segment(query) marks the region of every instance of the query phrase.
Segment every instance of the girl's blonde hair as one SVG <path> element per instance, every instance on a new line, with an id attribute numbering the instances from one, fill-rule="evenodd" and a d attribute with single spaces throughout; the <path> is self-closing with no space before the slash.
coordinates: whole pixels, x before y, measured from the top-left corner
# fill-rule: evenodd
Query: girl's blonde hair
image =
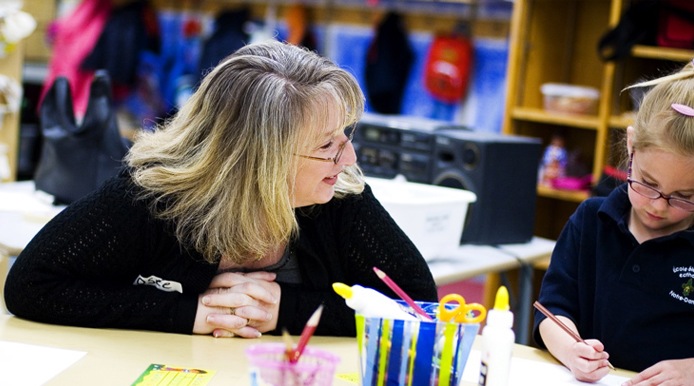
<path id="1" fill-rule="evenodd" d="M 684 156 L 694 155 L 694 117 L 683 114 L 673 109 L 672 104 L 681 104 L 694 108 L 694 64 L 690 61 L 685 66 L 675 73 L 656 79 L 635 84 L 626 88 L 625 90 L 644 87 L 651 88 L 645 95 L 640 105 L 633 125 L 634 129 L 632 144 L 634 148 L 643 149 L 649 147 L 653 147 Z"/>
<path id="2" fill-rule="evenodd" d="M 200 86 L 174 118 L 154 132 L 142 134 L 135 142 L 127 158 L 135 183 L 144 188 L 140 198 L 152 199 L 151 210 L 160 218 L 173 221 L 177 238 L 202 253 L 207 261 L 217 262 L 221 256 L 239 264 L 261 258 L 297 234 L 298 228 L 291 199 L 299 157 L 294 156 L 316 148 L 319 133 L 330 127 L 337 133 L 359 121 L 364 109 L 364 97 L 354 77 L 327 59 L 302 48 L 274 41 L 244 46 L 225 59 L 205 76 Z M 363 191 L 364 182 L 361 170 L 354 164 L 340 174 L 335 188 L 337 197 Z"/>

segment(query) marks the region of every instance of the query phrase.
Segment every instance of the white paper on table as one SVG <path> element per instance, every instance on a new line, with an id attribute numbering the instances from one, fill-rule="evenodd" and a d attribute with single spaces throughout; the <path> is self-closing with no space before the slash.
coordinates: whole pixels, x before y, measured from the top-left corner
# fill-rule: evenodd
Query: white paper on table
<path id="1" fill-rule="evenodd" d="M 0 384 L 6 386 L 28 386 L 44 384 L 83 357 L 87 352 L 77 351 L 11 342 L 0 341 Z"/>
<path id="2" fill-rule="evenodd" d="M 52 206 L 52 198 L 39 192 L 0 191 L 0 211 L 30 213 L 58 212 L 61 208 Z"/>
<path id="3" fill-rule="evenodd" d="M 530 379 L 533 386 L 561 386 L 568 385 L 585 386 L 587 383 L 576 380 L 572 373 L 565 367 L 560 365 L 513 357 L 511 361 L 511 367 L 508 386 L 527 386 Z M 467 361 L 462 380 L 462 381 L 478 384 L 479 376 L 481 354 L 480 350 L 472 350 Z M 609 374 L 598 382 L 589 384 L 597 386 L 619 386 L 630 378 Z"/>

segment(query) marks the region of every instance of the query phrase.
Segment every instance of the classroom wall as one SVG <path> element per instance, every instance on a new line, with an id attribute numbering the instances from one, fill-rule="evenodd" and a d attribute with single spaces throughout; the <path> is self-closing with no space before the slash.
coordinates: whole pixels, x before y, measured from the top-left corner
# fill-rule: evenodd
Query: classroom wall
<path id="1" fill-rule="evenodd" d="M 434 35 L 427 32 L 415 32 L 410 35 L 410 42 L 416 54 L 415 62 L 411 70 L 402 105 L 402 114 L 458 122 L 480 131 L 500 132 L 505 94 L 506 64 L 508 53 L 507 41 L 487 38 L 478 38 L 473 40 L 474 56 L 471 81 L 466 98 L 457 104 L 447 104 L 436 101 L 425 88 L 423 80 L 426 57 Z M 364 80 L 365 54 L 372 37 L 372 30 L 366 27 L 347 25 L 335 25 L 329 39 L 334 40 L 328 43 L 337 48 L 329 56 L 338 63 L 351 71 L 358 79 L 363 89 L 367 87 Z M 371 107 L 367 104 L 367 111 Z"/>
<path id="2" fill-rule="evenodd" d="M 452 121 L 481 131 L 500 132 L 505 94 L 506 68 L 508 53 L 508 24 L 512 9 L 508 2 L 491 2 L 475 10 L 475 15 L 471 15 L 469 7 L 442 2 L 427 9 L 410 9 L 402 12 L 411 45 L 416 56 L 406 87 L 401 114 Z M 381 2 L 377 8 L 354 7 L 342 0 L 334 9 L 318 4 L 311 6 L 312 29 L 317 38 L 319 51 L 353 73 L 365 91 L 367 86 L 364 77 L 367 49 L 374 35 L 375 20 L 380 13 L 397 8 L 394 4 Z M 471 28 L 474 51 L 470 86 L 466 97 L 459 103 L 446 104 L 435 101 L 425 89 L 423 81 L 425 60 L 433 38 L 438 33 L 451 31 L 463 21 Z M 227 2 L 204 2 L 197 7 L 177 8 L 175 2 L 158 1 L 159 14 L 168 35 L 175 30 L 171 25 L 177 17 L 179 23 L 184 23 L 186 18 L 199 18 L 205 26 L 201 37 L 193 40 L 178 36 L 171 43 L 189 45 L 189 55 L 197 55 L 206 34 L 212 33 L 214 16 L 225 9 L 250 5 L 255 28 L 262 29 L 267 22 L 275 25 L 279 40 L 287 37 L 287 29 L 284 19 L 285 6 L 281 4 L 271 7 L 264 3 L 250 3 L 234 4 Z M 367 101 L 367 110 L 372 110 Z"/>
<path id="3" fill-rule="evenodd" d="M 447 2 L 419 2 L 408 0 L 338 0 L 330 2 L 319 0 L 304 0 L 310 10 L 314 31 L 318 39 L 319 51 L 353 73 L 365 91 L 364 71 L 366 51 L 374 33 L 377 16 L 391 9 L 402 13 L 416 58 L 406 87 L 401 114 L 452 121 L 481 131 L 500 132 L 503 113 L 509 26 L 513 2 L 501 1 L 485 1 L 474 7 L 467 4 Z M 186 62 L 174 69 L 180 72 L 193 65 L 204 41 L 213 30 L 215 15 L 224 10 L 246 7 L 250 8 L 254 27 L 261 29 L 268 22 L 275 23 L 279 39 L 286 36 L 285 12 L 288 2 L 281 0 L 270 1 L 260 0 L 242 1 L 230 0 L 151 0 L 160 20 L 163 44 L 175 46 L 164 55 L 177 55 Z M 459 104 L 445 104 L 436 102 L 423 87 L 423 75 L 425 60 L 434 35 L 438 33 L 451 31 L 462 22 L 467 23 L 472 33 L 474 56 L 470 84 L 467 95 Z M 148 111 L 142 111 L 152 104 L 135 97 L 125 102 L 126 108 L 132 109 L 132 122 L 135 127 L 152 125 L 153 120 L 147 118 Z M 178 100 L 177 93 L 181 92 L 181 82 L 174 78 L 157 79 L 165 104 L 174 105 Z M 200 21 L 202 28 L 198 37 L 183 36 L 181 26 L 189 19 Z M 149 76 L 157 76 L 154 70 L 165 60 L 170 62 L 171 58 L 150 57 L 148 64 Z M 46 55 L 46 47 L 40 47 L 40 53 L 33 56 L 36 60 L 50 60 L 51 55 Z M 176 75 L 158 68 L 159 73 L 166 77 Z M 114 0 L 114 4 L 124 4 L 128 0 Z M 34 36 L 33 40 L 45 43 L 45 39 Z M 37 0 L 28 0 L 33 5 Z"/>

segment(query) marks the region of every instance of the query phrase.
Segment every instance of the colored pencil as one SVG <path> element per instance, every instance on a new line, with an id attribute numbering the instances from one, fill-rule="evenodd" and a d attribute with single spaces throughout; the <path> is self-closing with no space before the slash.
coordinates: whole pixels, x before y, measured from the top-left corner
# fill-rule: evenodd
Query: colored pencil
<path id="1" fill-rule="evenodd" d="M 376 267 L 372 267 L 378 277 L 392 290 L 414 310 L 418 314 L 426 320 L 431 321 L 433 320 L 413 299 L 388 276 L 381 270 Z"/>
<path id="2" fill-rule="evenodd" d="M 556 324 L 562 329 L 575 339 L 576 342 L 581 342 L 587 344 L 577 333 L 572 330 L 565 324 L 559 319 L 550 311 L 537 301 L 535 301 L 533 305 L 537 309 L 548 318 Z M 613 370 L 615 369 L 612 364 L 608 360 L 608 366 Z"/>
<path id="3" fill-rule="evenodd" d="M 285 355 L 288 361 L 292 361 L 295 351 L 294 344 L 292 339 L 291 336 L 286 328 L 282 328 L 282 338 L 284 343 L 286 347 L 285 351 Z"/>
<path id="4" fill-rule="evenodd" d="M 307 322 L 300 336 L 299 341 L 293 353 L 292 357 L 290 358 L 290 362 L 294 363 L 298 361 L 310 339 L 313 335 L 319 323 L 323 308 L 322 303 L 314 312 Z"/>

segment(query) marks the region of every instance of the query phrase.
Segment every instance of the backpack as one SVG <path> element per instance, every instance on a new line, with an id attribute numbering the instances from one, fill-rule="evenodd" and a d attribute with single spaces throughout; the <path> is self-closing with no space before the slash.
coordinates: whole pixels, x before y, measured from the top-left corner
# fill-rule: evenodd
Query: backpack
<path id="1" fill-rule="evenodd" d="M 55 204 L 69 204 L 95 190 L 108 179 L 117 174 L 124 164 L 123 159 L 131 144 L 125 138 L 121 137 L 114 109 L 110 78 L 106 70 L 97 70 L 92 80 L 86 112 L 82 121 L 78 124 L 75 117 L 70 81 L 66 77 L 60 76 L 55 78 L 39 107 L 40 119 L 39 123 L 43 140 L 42 151 L 34 176 L 35 188 L 53 195 Z"/>
<path id="2" fill-rule="evenodd" d="M 454 103 L 462 99 L 466 94 L 470 77 L 473 54 L 473 49 L 471 41 L 467 36 L 459 34 L 452 34 L 448 35 L 437 35 L 432 42 L 426 60 L 424 72 L 424 87 L 438 101 L 449 103 Z"/>

